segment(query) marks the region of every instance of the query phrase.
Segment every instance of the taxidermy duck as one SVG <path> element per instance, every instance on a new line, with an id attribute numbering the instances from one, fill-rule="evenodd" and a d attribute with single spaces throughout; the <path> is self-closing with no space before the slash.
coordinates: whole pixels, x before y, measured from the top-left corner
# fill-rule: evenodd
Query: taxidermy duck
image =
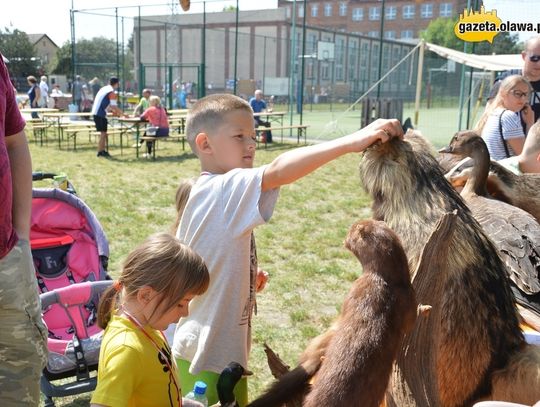
<path id="1" fill-rule="evenodd" d="M 452 139 L 449 146 L 441 150 L 441 152 L 467 156 L 474 160 L 474 164 L 461 194 L 474 216 L 497 247 L 501 258 L 507 267 L 516 301 L 526 309 L 532 312 L 532 316 L 523 317 L 529 324 L 536 328 L 540 328 L 540 226 L 533 216 L 521 209 L 503 202 L 488 197 L 486 186 L 490 165 L 489 153 L 485 142 L 477 133 L 470 131 L 457 132 Z"/>
<path id="2" fill-rule="evenodd" d="M 540 174 L 527 173 L 518 175 L 509 170 L 499 163 L 495 161 L 490 161 L 489 172 L 486 185 L 487 191 L 491 197 L 518 207 L 528 212 L 540 223 Z M 446 177 L 457 190 L 464 185 L 472 172 L 473 162 L 470 157 L 466 157 L 445 174 Z"/>
<path id="3" fill-rule="evenodd" d="M 238 407 L 233 391 L 239 380 L 244 376 L 253 374 L 238 363 L 233 361 L 228 364 L 221 372 L 216 385 L 219 401 L 219 403 L 212 406 L 213 407 Z"/>

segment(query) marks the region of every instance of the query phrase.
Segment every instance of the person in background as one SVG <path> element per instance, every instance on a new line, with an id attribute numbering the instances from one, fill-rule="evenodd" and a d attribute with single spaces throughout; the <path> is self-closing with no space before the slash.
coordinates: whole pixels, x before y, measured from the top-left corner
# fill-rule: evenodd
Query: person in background
<path id="1" fill-rule="evenodd" d="M 540 120 L 540 35 L 536 35 L 528 39 L 525 43 L 525 48 L 521 53 L 523 61 L 523 70 L 513 70 L 507 71 L 500 75 L 495 82 L 493 87 L 488 97 L 488 104 L 495 99 L 500 86 L 502 82 L 506 77 L 517 74 L 522 75 L 528 80 L 532 88 L 528 102 L 534 113 L 534 121 Z M 527 134 L 526 124 L 522 116 L 522 124 L 524 133 Z"/>
<path id="2" fill-rule="evenodd" d="M 47 76 L 43 75 L 44 76 L 41 76 L 39 85 L 41 94 L 41 98 L 40 107 L 46 108 L 48 107 L 49 87 L 47 83 Z"/>
<path id="3" fill-rule="evenodd" d="M 41 92 L 40 88 L 37 83 L 37 79 L 33 76 L 28 76 L 27 81 L 30 87 L 27 93 L 30 106 L 30 108 L 39 108 L 41 101 Z M 31 112 L 31 117 L 34 119 L 40 118 L 39 117 L 37 112 Z"/>
<path id="4" fill-rule="evenodd" d="M 109 81 L 109 85 L 102 87 L 98 92 L 94 100 L 91 112 L 96 126 L 96 130 L 100 132 L 100 136 L 98 142 L 98 149 L 97 156 L 108 158 L 111 156 L 106 149 L 108 144 L 108 136 L 107 131 L 108 127 L 107 112 L 110 111 L 113 115 L 120 116 L 124 115 L 121 109 L 117 105 L 117 98 L 116 91 L 119 86 L 119 80 L 115 77 L 111 77 Z"/>
<path id="5" fill-rule="evenodd" d="M 522 152 L 518 155 L 500 160 L 498 162 L 516 174 L 531 173 L 540 173 L 540 120 L 531 126 L 531 127 L 525 140 Z"/>
<path id="6" fill-rule="evenodd" d="M 90 86 L 92 95 L 92 99 L 94 99 L 98 92 L 101 87 L 99 79 L 96 77 L 93 78 L 93 79 L 88 82 L 88 83 Z"/>
<path id="7" fill-rule="evenodd" d="M 262 90 L 257 89 L 254 93 L 254 97 L 250 99 L 249 103 L 254 113 L 272 112 L 271 108 L 267 108 L 267 105 L 263 98 L 263 94 Z M 262 120 L 261 116 L 254 116 L 256 126 L 272 127 L 271 126 L 270 122 Z M 272 143 L 272 135 L 271 131 L 266 131 L 266 143 Z"/>
<path id="8" fill-rule="evenodd" d="M 216 94 L 199 99 L 188 113 L 186 127 L 187 141 L 201 163 L 201 173 L 191 190 L 182 214 L 176 236 L 204 259 L 211 276 L 209 288 L 205 294 L 195 298 L 190 306 L 190 315 L 182 318 L 176 326 L 173 348 L 174 355 L 178 362 L 181 381 L 188 391 L 198 379 L 208 384 L 207 395 L 210 406 L 218 401 L 216 385 L 220 373 L 232 360 L 247 368 L 251 344 L 252 315 L 256 304 L 256 293 L 264 287 L 269 276 L 258 267 L 254 230 L 256 226 L 266 223 L 272 215 L 281 186 L 292 183 L 327 163 L 347 153 L 360 152 L 377 141 L 385 142 L 394 136 L 404 137 L 400 121 L 379 119 L 359 131 L 327 142 L 295 149 L 281 154 L 269 164 L 254 168 L 255 151 L 256 145 L 253 110 L 245 100 L 231 94 Z M 235 399 L 241 407 L 246 406 L 248 398 L 247 380 L 243 377 L 235 388 Z"/>
<path id="9" fill-rule="evenodd" d="M 98 366 L 97 387 L 92 397 L 91 407 L 104 406 L 150 406 L 171 407 L 195 405 L 181 400 L 181 391 L 176 364 L 163 332 L 168 326 L 189 313 L 189 303 L 194 297 L 205 293 L 209 284 L 209 273 L 201 257 L 170 234 L 162 233 L 151 236 L 128 255 L 123 265 L 120 277 L 105 291 L 100 300 L 97 323 L 105 330 L 101 346 Z"/>
<path id="10" fill-rule="evenodd" d="M 31 158 L 24 129 L 25 123 L 18 108 L 6 65 L 0 56 L 0 192 L 0 301 L 0 406 L 5 407 L 25 406 L 30 407 L 38 406 L 40 401 L 40 377 L 47 361 L 47 329 L 42 319 L 38 293 L 39 293 L 29 241 L 32 192 L 32 169 Z"/>
<path id="11" fill-rule="evenodd" d="M 133 115 L 138 116 L 140 116 L 143 112 L 149 108 L 149 99 L 152 94 L 152 90 L 147 88 L 144 88 L 142 92 L 142 96 L 134 110 Z"/>
<path id="12" fill-rule="evenodd" d="M 83 96 L 83 83 L 80 75 L 76 75 L 76 78 L 72 85 L 72 90 L 73 102 L 77 107 L 77 111 L 81 111 L 81 103 Z"/>
<path id="13" fill-rule="evenodd" d="M 499 160 L 521 154 L 523 147 L 526 133 L 523 130 L 521 119 L 525 122 L 527 132 L 534 122 L 534 113 L 528 103 L 531 91 L 531 87 L 528 81 L 522 75 L 512 75 L 504 79 L 501 83 L 500 88 L 495 98 L 486 109 L 475 128 L 475 130 L 479 132 L 486 143 L 491 159 L 495 160 Z"/>
<path id="14" fill-rule="evenodd" d="M 143 120 L 147 120 L 151 125 L 154 130 L 153 134 L 148 134 L 148 129 L 146 135 L 160 137 L 165 137 L 169 135 L 169 128 L 167 112 L 161 105 L 161 99 L 157 96 L 151 96 L 149 99 L 149 106 L 140 117 Z M 146 140 L 147 150 L 146 157 L 150 158 L 152 153 L 154 142 Z"/>

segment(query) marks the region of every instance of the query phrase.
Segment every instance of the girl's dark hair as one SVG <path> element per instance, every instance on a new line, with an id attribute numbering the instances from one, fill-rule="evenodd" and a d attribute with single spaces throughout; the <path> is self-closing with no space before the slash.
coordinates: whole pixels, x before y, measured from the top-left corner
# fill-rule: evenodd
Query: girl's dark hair
<path id="1" fill-rule="evenodd" d="M 154 311 L 164 313 L 188 294 L 197 295 L 203 294 L 207 290 L 210 278 L 206 265 L 201 257 L 175 237 L 165 233 L 159 233 L 151 236 L 131 252 L 124 261 L 122 271 L 117 283 L 107 289 L 101 297 L 98 312 L 98 324 L 101 328 L 105 329 L 110 320 L 112 315 L 117 309 L 122 295 L 128 298 L 137 295 L 138 290 L 145 286 L 153 288 L 161 297 L 161 301 Z M 122 287 L 119 292 L 116 287 Z"/>

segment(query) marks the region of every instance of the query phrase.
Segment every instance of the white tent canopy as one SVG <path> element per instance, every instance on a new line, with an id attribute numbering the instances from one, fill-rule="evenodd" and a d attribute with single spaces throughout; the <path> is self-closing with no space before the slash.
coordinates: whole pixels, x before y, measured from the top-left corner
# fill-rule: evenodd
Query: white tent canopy
<path id="1" fill-rule="evenodd" d="M 501 71 L 513 69 L 521 69 L 523 66 L 523 60 L 521 54 L 510 54 L 488 55 L 483 55 L 469 54 L 441 46 L 425 42 L 425 47 L 429 50 L 443 57 L 465 65 L 479 69 L 494 71 Z"/>

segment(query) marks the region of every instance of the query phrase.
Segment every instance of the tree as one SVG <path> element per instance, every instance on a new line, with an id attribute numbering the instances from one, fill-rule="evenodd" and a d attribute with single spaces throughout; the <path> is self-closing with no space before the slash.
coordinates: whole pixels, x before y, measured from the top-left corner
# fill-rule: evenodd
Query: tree
<path id="1" fill-rule="evenodd" d="M 461 51 L 464 49 L 464 42 L 457 37 L 454 32 L 454 26 L 457 20 L 443 17 L 431 21 L 427 28 L 421 32 L 420 36 L 426 41 L 449 48 Z M 478 43 L 474 43 L 474 53 L 482 55 L 493 54 L 508 54 L 519 53 L 521 49 L 518 43 L 519 39 L 517 34 L 511 34 L 507 32 L 501 32 L 496 35 L 492 44 L 486 41 Z M 469 52 L 473 49 L 472 42 Z"/>
<path id="2" fill-rule="evenodd" d="M 82 39 L 76 42 L 75 47 L 75 61 L 77 68 L 75 74 L 80 75 L 86 78 L 91 78 L 96 76 L 100 78 L 106 78 L 117 75 L 117 54 L 119 63 L 122 64 L 122 49 L 118 48 L 115 40 L 102 37 L 96 37 L 91 39 Z M 71 78 L 72 72 L 71 42 L 67 42 L 58 50 L 56 59 L 53 63 L 53 73 L 58 74 L 64 74 Z M 125 79 L 129 79 L 132 72 L 133 59 L 132 55 L 129 51 L 125 51 L 123 59 L 126 65 L 123 71 L 120 65 L 118 71 L 127 73 Z"/>
<path id="3" fill-rule="evenodd" d="M 5 32 L 0 31 L 0 50 L 4 56 L 10 60 L 9 66 L 10 74 L 14 77 L 25 77 L 29 75 L 38 76 L 41 63 L 38 58 L 36 58 L 35 50 L 26 33 L 16 29 L 12 31 L 5 27 Z"/>

